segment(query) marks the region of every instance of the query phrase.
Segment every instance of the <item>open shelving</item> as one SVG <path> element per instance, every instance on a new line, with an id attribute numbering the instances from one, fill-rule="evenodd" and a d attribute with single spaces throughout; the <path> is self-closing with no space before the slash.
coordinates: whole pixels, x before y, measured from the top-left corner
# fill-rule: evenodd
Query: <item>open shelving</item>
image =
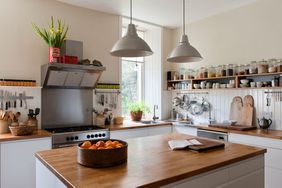
<path id="1" fill-rule="evenodd" d="M 190 79 L 180 80 L 168 80 L 167 83 L 167 88 L 173 87 L 174 84 L 179 83 L 188 83 L 192 85 L 192 89 L 174 89 L 172 90 L 179 91 L 195 91 L 214 90 L 222 90 L 241 89 L 281 89 L 282 87 L 282 86 L 272 87 L 240 87 L 240 80 L 245 79 L 253 80 L 255 82 L 271 81 L 273 78 L 281 75 L 282 77 L 282 72 L 277 72 L 273 73 L 253 74 L 243 75 L 229 76 L 221 77 L 201 78 Z M 214 88 L 206 89 L 197 89 L 193 88 L 193 84 L 198 84 L 203 81 L 207 81 L 213 83 L 218 83 L 225 84 L 229 83 L 230 80 L 234 80 L 235 84 L 235 88 L 220 88 L 212 89 Z"/>

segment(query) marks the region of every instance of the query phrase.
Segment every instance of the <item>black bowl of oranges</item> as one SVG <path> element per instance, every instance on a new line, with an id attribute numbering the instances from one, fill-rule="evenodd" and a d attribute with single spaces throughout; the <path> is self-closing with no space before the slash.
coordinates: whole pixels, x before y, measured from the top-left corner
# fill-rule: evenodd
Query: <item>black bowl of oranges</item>
<path id="1" fill-rule="evenodd" d="M 109 167 L 119 165 L 126 162 L 127 160 L 127 151 L 128 145 L 125 141 L 113 139 L 109 140 L 99 140 L 83 141 L 85 142 L 79 144 L 78 146 L 77 161 L 78 163 L 84 166 L 98 168 Z"/>

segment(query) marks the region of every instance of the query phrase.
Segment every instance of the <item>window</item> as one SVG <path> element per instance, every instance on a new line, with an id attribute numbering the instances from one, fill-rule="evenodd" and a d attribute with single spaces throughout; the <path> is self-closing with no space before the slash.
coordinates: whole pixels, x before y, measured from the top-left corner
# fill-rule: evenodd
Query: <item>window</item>
<path id="1" fill-rule="evenodd" d="M 129 116 L 128 105 L 129 103 L 143 100 L 143 82 L 144 68 L 144 64 L 145 58 L 143 57 L 140 57 L 136 58 L 122 58 L 121 67 L 121 82 L 122 104 L 122 115 L 125 116 Z M 143 40 L 145 32 L 141 31 L 137 31 L 139 38 L 140 36 Z M 122 31 L 122 36 L 124 36 L 127 28 L 123 28 Z"/>

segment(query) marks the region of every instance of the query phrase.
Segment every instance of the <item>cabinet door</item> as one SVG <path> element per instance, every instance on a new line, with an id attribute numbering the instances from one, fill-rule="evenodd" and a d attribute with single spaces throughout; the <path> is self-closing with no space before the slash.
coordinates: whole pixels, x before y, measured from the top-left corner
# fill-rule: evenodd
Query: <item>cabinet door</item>
<path id="1" fill-rule="evenodd" d="M 150 127 L 146 128 L 148 129 L 148 136 L 159 135 L 164 134 L 168 134 L 172 132 L 172 126 L 168 125 L 166 126 L 160 126 Z"/>
<path id="2" fill-rule="evenodd" d="M 134 129 L 120 130 L 114 131 L 110 131 L 110 135 L 111 139 L 127 139 L 132 138 L 143 137 L 148 135 L 148 131 L 147 128 L 138 128 Z"/>
<path id="3" fill-rule="evenodd" d="M 191 127 L 177 126 L 173 126 L 173 132 L 175 132 L 189 135 L 196 136 L 197 136 L 197 128 Z"/>
<path id="4" fill-rule="evenodd" d="M 51 138 L 43 138 L 41 139 L 34 139 L 21 141 L 7 142 L 1 143 L 1 188 L 15 188 L 19 187 L 28 188 L 35 188 L 36 177 L 35 175 L 36 171 L 35 164 L 35 158 L 34 154 L 38 151 L 51 149 Z"/>

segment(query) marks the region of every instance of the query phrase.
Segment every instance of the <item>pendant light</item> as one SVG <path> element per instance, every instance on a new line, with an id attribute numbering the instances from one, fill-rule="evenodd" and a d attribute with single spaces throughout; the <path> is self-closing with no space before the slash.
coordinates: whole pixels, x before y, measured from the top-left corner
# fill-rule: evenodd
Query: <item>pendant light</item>
<path id="1" fill-rule="evenodd" d="M 185 33 L 185 0 L 183 0 L 183 34 L 179 43 L 180 43 L 177 47 L 172 50 L 167 59 L 168 62 L 182 63 L 186 63 L 199 61 L 203 59 L 199 52 L 189 43 L 187 35 Z"/>
<path id="2" fill-rule="evenodd" d="M 135 25 L 133 24 L 132 23 L 132 0 L 130 0 L 130 23 L 128 26 L 126 35 L 116 42 L 111 51 L 110 54 L 114 56 L 121 57 L 142 57 L 152 55 L 153 53 L 151 49 L 147 43 L 141 38 L 138 36 Z"/>

